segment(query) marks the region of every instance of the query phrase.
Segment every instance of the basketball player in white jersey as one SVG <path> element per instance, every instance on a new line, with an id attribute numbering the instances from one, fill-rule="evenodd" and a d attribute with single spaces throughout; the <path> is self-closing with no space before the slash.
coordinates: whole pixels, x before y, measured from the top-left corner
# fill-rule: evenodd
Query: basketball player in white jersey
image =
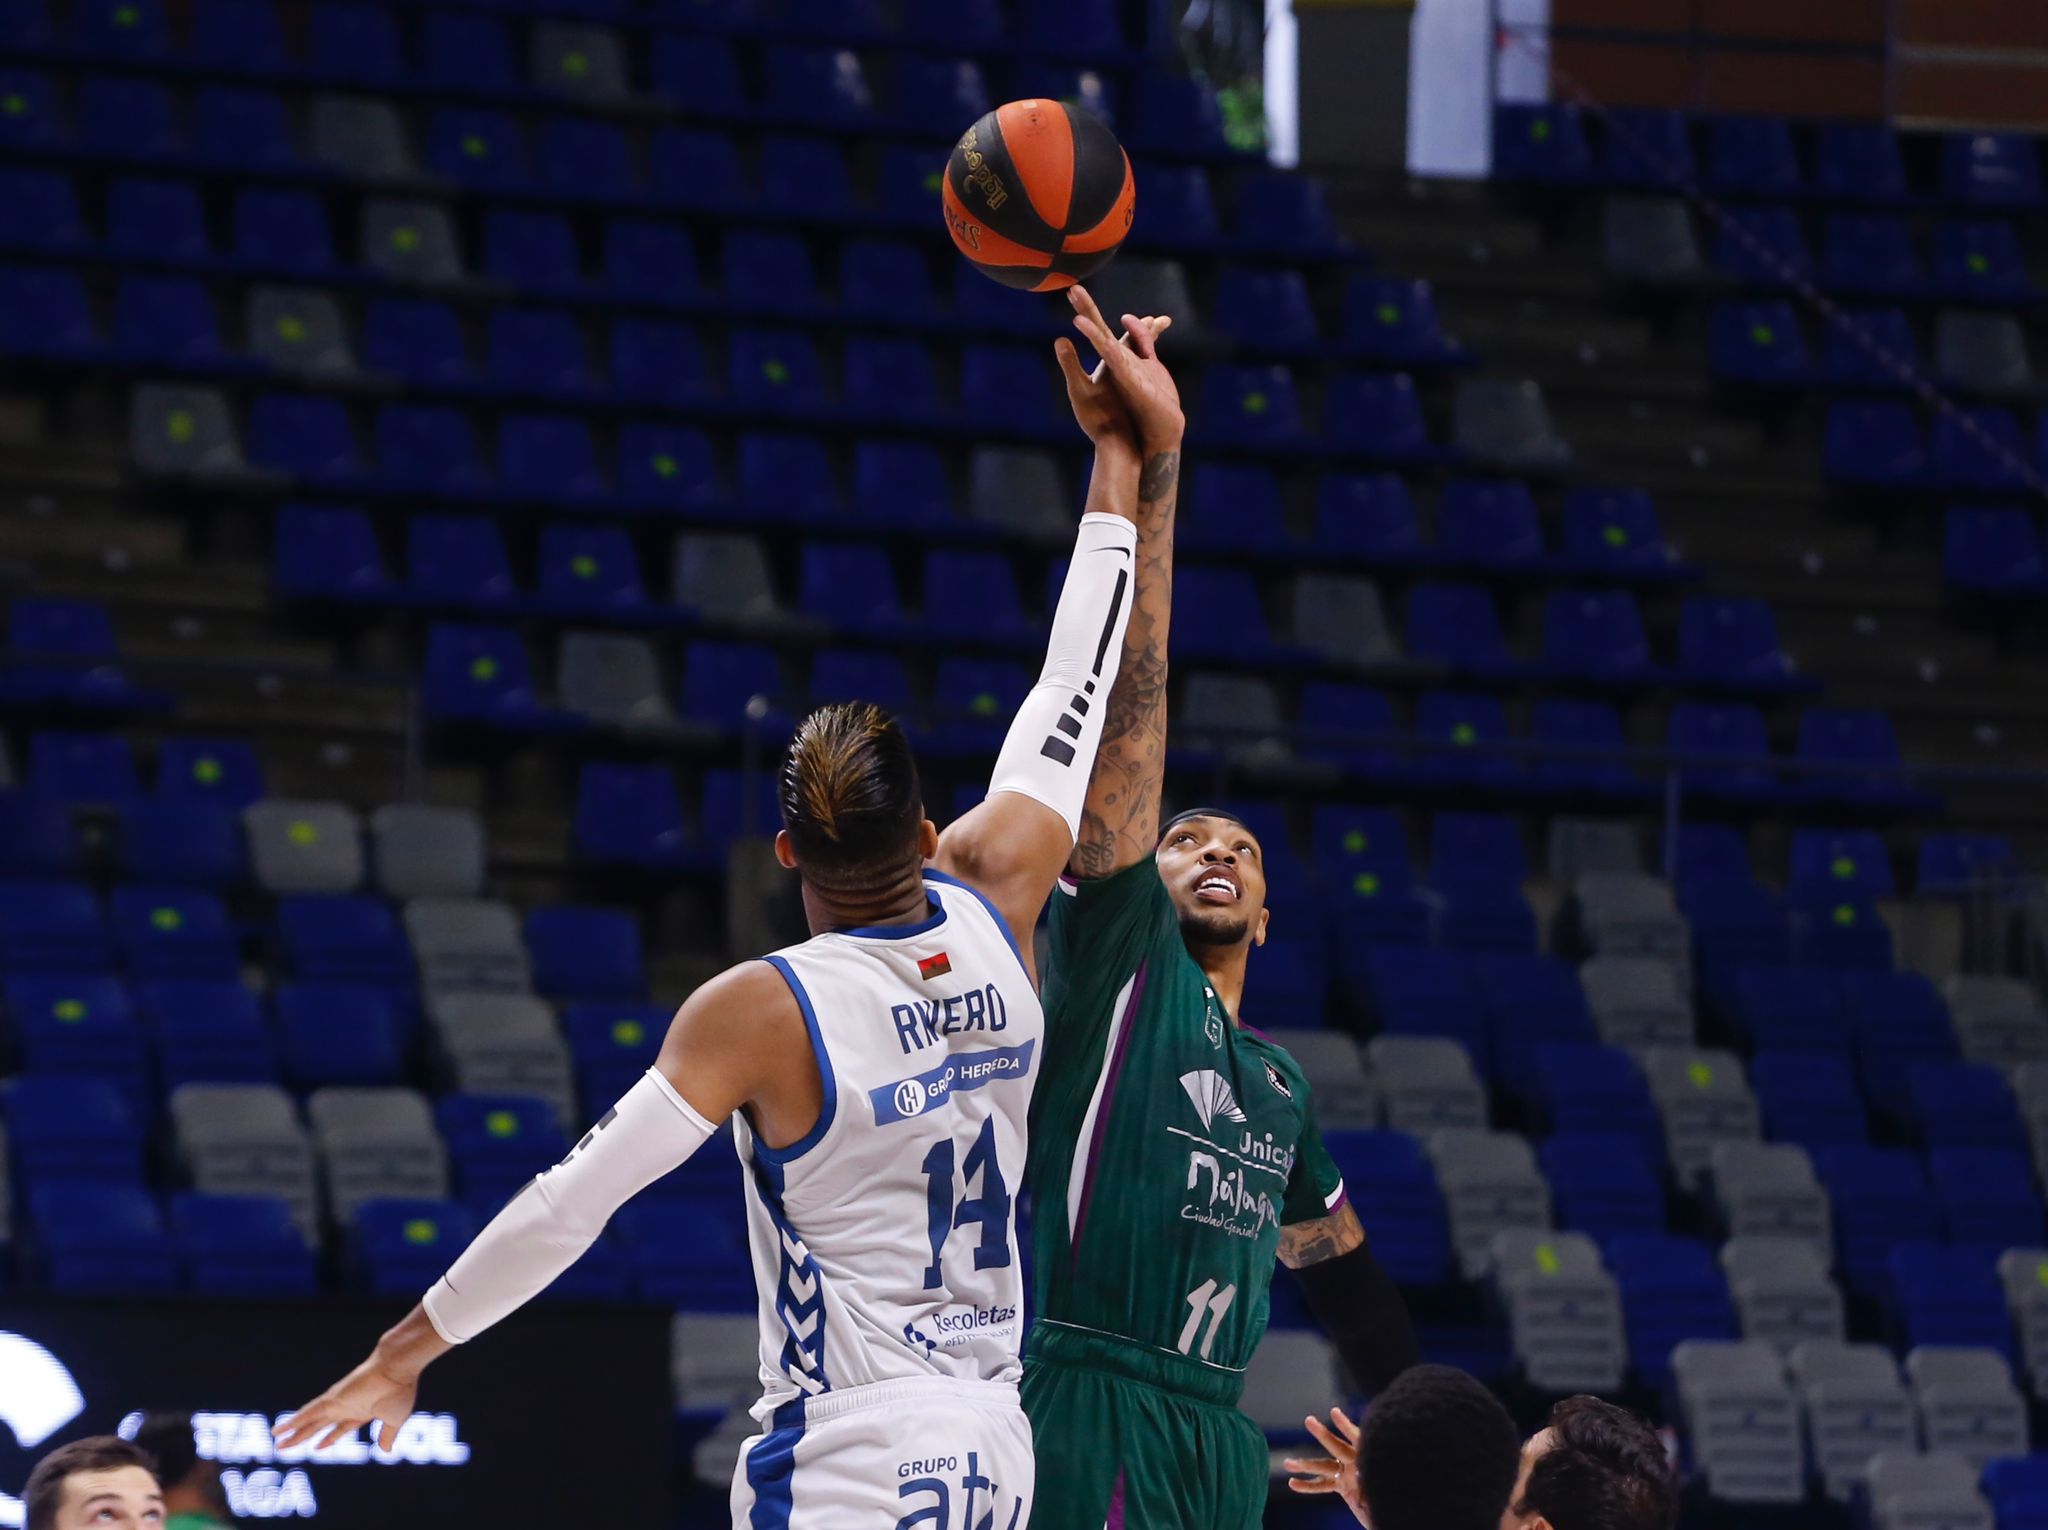
<path id="1" fill-rule="evenodd" d="M 898 724 L 866 703 L 821 707 L 799 726 L 781 775 L 778 858 L 800 873 L 811 940 L 717 976 L 683 1003 L 654 1066 L 559 1163 L 521 1190 L 361 1366 L 278 1427 L 280 1443 L 323 1442 L 375 1421 L 387 1447 L 410 1414 L 424 1366 L 533 1298 L 582 1255 L 623 1201 L 684 1161 L 731 1116 L 742 1163 L 762 1327 L 760 1432 L 744 1447 L 732 1494 L 733 1524 L 757 1530 L 1026 1530 L 1034 1474 L 1030 1430 L 1017 1398 L 1023 1300 L 1012 1203 L 1024 1171 L 1026 1118 L 1043 1032 L 1030 934 L 1072 849 L 1133 594 L 1140 497 L 1140 426 L 1178 428 L 1178 401 L 1152 346 L 1167 321 L 1125 318 L 1122 347 L 1078 287 L 1072 301 L 1105 364 L 1090 375 L 1067 340 L 1056 347 L 1077 419 L 1097 446 L 1094 475 L 1040 679 L 1014 719 L 983 804 L 939 835 L 925 815 L 916 767 Z"/>

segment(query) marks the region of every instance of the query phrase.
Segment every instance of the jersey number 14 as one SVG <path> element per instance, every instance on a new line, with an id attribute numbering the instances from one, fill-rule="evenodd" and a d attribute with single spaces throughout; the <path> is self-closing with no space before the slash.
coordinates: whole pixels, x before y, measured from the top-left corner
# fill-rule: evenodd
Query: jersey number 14
<path id="1" fill-rule="evenodd" d="M 1000 1168 L 994 1136 L 994 1117 L 985 1119 L 978 1137 L 968 1149 L 961 1167 L 963 1199 L 954 1202 L 955 1144 L 951 1137 L 935 1141 L 924 1157 L 922 1169 L 928 1178 L 928 1229 L 932 1258 L 924 1273 L 923 1289 L 937 1289 L 943 1282 L 941 1262 L 945 1245 L 953 1230 L 979 1223 L 982 1235 L 973 1255 L 976 1270 L 1009 1266 L 1011 1259 L 1009 1230 L 1012 1200 Z M 979 1175 L 980 1194 L 966 1194 Z"/>

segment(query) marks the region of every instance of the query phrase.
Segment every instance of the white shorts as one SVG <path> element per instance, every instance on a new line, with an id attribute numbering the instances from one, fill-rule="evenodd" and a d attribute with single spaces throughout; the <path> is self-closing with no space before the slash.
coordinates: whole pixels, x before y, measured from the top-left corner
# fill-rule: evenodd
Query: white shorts
<path id="1" fill-rule="evenodd" d="M 730 1498 L 734 1530 L 1028 1530 L 1035 1467 L 1031 1431 L 1014 1384 L 932 1377 L 878 1383 L 794 1401 L 775 1410 L 768 1433 L 753 1436 L 743 1445 Z"/>

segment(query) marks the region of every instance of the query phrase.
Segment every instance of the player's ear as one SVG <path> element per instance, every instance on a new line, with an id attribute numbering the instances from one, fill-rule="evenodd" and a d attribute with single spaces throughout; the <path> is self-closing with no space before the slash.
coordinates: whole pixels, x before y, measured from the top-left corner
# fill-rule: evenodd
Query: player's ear
<path id="1" fill-rule="evenodd" d="M 774 842 L 774 852 L 777 860 L 785 869 L 796 870 L 799 864 L 789 835 L 786 830 L 777 830 Z"/>
<path id="2" fill-rule="evenodd" d="M 933 820 L 925 817 L 920 824 L 918 834 L 918 856 L 921 861 L 929 861 L 937 857 L 939 833 Z"/>
<path id="3" fill-rule="evenodd" d="M 1261 908 L 1253 935 L 1253 945 L 1261 946 L 1266 942 L 1270 920 L 1270 910 Z"/>

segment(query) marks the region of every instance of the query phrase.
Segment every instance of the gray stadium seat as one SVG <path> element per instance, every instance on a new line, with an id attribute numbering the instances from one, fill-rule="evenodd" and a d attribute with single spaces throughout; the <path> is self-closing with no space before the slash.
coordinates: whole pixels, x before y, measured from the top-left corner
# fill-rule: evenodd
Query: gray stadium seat
<path id="1" fill-rule="evenodd" d="M 1388 663 L 1399 656 L 1378 587 L 1370 579 L 1340 575 L 1300 574 L 1293 583 L 1292 631 L 1296 643 L 1342 663 L 1364 666 Z"/>
<path id="2" fill-rule="evenodd" d="M 1734 1504 L 1791 1504 L 1806 1496 L 1798 1409 L 1776 1350 L 1764 1343 L 1687 1340 L 1672 1351 L 1672 1369 L 1694 1458 L 1712 1497 Z"/>
<path id="3" fill-rule="evenodd" d="M 1553 1219 L 1550 1190 L 1527 1140 L 1519 1135 L 1468 1129 L 1442 1129 L 1432 1133 L 1425 1143 L 1446 1202 L 1452 1238 L 1464 1277 L 1477 1280 L 1488 1273 L 1493 1239 L 1502 1231 L 1549 1230 Z"/>
<path id="4" fill-rule="evenodd" d="M 709 1434 L 695 1444 L 690 1453 L 692 1477 L 707 1489 L 715 1490 L 729 1487 L 736 1471 L 741 1453 L 748 1439 L 760 1431 L 748 1412 L 736 1411 L 728 1416 Z"/>
<path id="5" fill-rule="evenodd" d="M 2019 1343 L 2021 1359 L 2033 1393 L 2037 1398 L 2048 1395 L 2048 1248 L 2007 1249 L 1998 1260 L 1998 1269 Z"/>
<path id="6" fill-rule="evenodd" d="M 1782 1353 L 1807 1340 L 1841 1340 L 1845 1334 L 1845 1307 L 1842 1292 L 1829 1275 L 1827 1257 L 1806 1238 L 1776 1236 L 1745 1236 L 1728 1239 L 1718 1257 L 1728 1279 L 1745 1338 L 1769 1343 Z"/>
<path id="7" fill-rule="evenodd" d="M 429 1016 L 442 1051 L 449 1057 L 460 1090 L 473 1094 L 523 1094 L 547 1099 L 566 1132 L 577 1119 L 572 1065 L 567 1047 L 548 1004 L 528 994 L 443 992 L 429 999 Z"/>
<path id="8" fill-rule="evenodd" d="M 1561 466 L 1570 460 L 1570 449 L 1554 430 L 1542 389 L 1535 381 L 1466 376 L 1457 382 L 1453 406 L 1455 444 L 1475 460 L 1511 469 L 1526 470 Z"/>
<path id="9" fill-rule="evenodd" d="M 288 1093 L 275 1085 L 191 1083 L 180 1086 L 170 1095 L 169 1112 L 177 1153 L 195 1189 L 215 1194 L 264 1194 L 280 1196 L 291 1205 L 295 1220 L 310 1240 L 319 1241 L 319 1202 L 313 1144 Z"/>
<path id="10" fill-rule="evenodd" d="M 1640 873 L 1644 871 L 1643 848 L 1637 826 L 1625 820 L 1560 817 L 1551 821 L 1548 839 L 1548 868 L 1550 876 L 1564 883 L 1574 883 L 1582 874 L 1603 872 Z"/>
<path id="11" fill-rule="evenodd" d="M 559 651 L 556 692 L 560 706 L 602 725 L 635 732 L 672 733 L 680 729 L 653 647 L 646 639 L 629 635 L 571 630 L 562 637 Z"/>
<path id="12" fill-rule="evenodd" d="M 338 802 L 266 798 L 250 804 L 242 812 L 252 869 L 259 886 L 276 893 L 336 893 L 353 891 L 364 883 L 366 867 L 360 820 L 353 810 Z"/>
<path id="13" fill-rule="evenodd" d="M 1292 748 L 1279 736 L 1284 729 L 1278 692 L 1271 681 L 1251 676 L 1198 671 L 1188 676 L 1176 722 L 1180 742 L 1208 747 L 1223 755 L 1233 768 L 1266 771 L 1290 768 L 1296 762 Z"/>
<path id="14" fill-rule="evenodd" d="M 338 1222 L 347 1225 L 363 1201 L 389 1197 L 445 1197 L 448 1193 L 447 1157 L 427 1099 L 416 1091 L 403 1088 L 325 1088 L 312 1093 L 306 1107 L 324 1167 L 328 1196 Z"/>
<path id="15" fill-rule="evenodd" d="M 1974 391 L 1991 393 L 2029 390 L 2035 380 L 2026 335 L 2019 320 L 2011 313 L 1944 309 L 1936 317 L 1934 354 L 1937 371 L 1944 378 Z"/>
<path id="16" fill-rule="evenodd" d="M 363 264 L 387 277 L 406 282 L 442 284 L 460 281 L 465 273 L 460 249 L 447 209 L 430 202 L 375 200 L 366 203 L 361 218 L 360 253 Z"/>
<path id="17" fill-rule="evenodd" d="M 1575 1232 L 1537 1232 L 1505 1231 L 1493 1238 L 1490 1251 L 1493 1282 L 1509 1318 L 1512 1345 L 1531 1387 L 1550 1393 L 1611 1392 L 1621 1386 L 1629 1362 L 1619 1292 L 1592 1239 Z"/>
<path id="18" fill-rule="evenodd" d="M 1439 1128 L 1484 1129 L 1488 1120 L 1487 1094 L 1462 1043 L 1450 1038 L 1417 1036 L 1379 1035 L 1366 1044 L 1366 1060 L 1388 1128 L 1423 1138 Z"/>
<path id="19" fill-rule="evenodd" d="M 1573 891 L 1579 927 L 1592 953 L 1604 956 L 1658 956 L 1675 964 L 1689 981 L 1690 961 L 1690 931 L 1666 881 L 1649 875 L 1617 872 L 1587 872 L 1574 881 Z"/>
<path id="20" fill-rule="evenodd" d="M 311 289 L 258 286 L 250 290 L 245 306 L 246 350 L 279 372 L 304 377 L 344 377 L 357 370 L 340 308 L 332 294 Z"/>
<path id="21" fill-rule="evenodd" d="M 1379 1118 L 1378 1096 L 1358 1045 L 1347 1033 L 1331 1030 L 1289 1030 L 1269 1031 L 1270 1037 L 1288 1051 L 1309 1083 L 1319 1124 L 1326 1129 L 1365 1129 L 1377 1126 Z"/>
<path id="22" fill-rule="evenodd" d="M 1695 1020 L 1690 996 L 1681 976 L 1682 969 L 1666 956 L 1599 956 L 1583 962 L 1579 976 L 1602 1041 L 1609 1045 L 1637 1048 L 1655 1045 L 1690 1045 L 1695 1038 Z"/>
<path id="23" fill-rule="evenodd" d="M 1088 281 L 1089 289 L 1105 316 L 1171 314 L 1174 320 L 1169 343 L 1181 347 L 1200 330 L 1200 321 L 1183 265 L 1179 261 L 1141 257 L 1120 257 Z"/>
<path id="24" fill-rule="evenodd" d="M 1929 1451 L 1952 1451 L 1980 1469 L 1987 1461 L 2028 1454 L 2029 1432 L 2026 1404 L 2014 1385 L 2006 1360 L 1994 1350 L 1958 1347 L 1920 1346 L 1906 1354 L 1905 1369 L 1921 1419 L 1924 1440 Z"/>
<path id="25" fill-rule="evenodd" d="M 1954 1452 L 1927 1452 L 1878 1452 L 1866 1464 L 1865 1477 L 1872 1530 L 1993 1530 L 1993 1512 L 1977 1487 L 1978 1474 L 1971 1462 Z"/>
<path id="26" fill-rule="evenodd" d="M 1808 1421 L 1815 1465 L 1832 1497 L 1847 1500 L 1855 1485 L 1864 1480 L 1871 1456 L 1888 1452 L 1911 1453 L 1917 1440 L 1916 1415 L 1892 1354 L 1881 1345 L 1810 1339 L 1792 1348 L 1789 1371 Z"/>
<path id="27" fill-rule="evenodd" d="M 398 901 L 423 896 L 469 897 L 482 891 L 486 858 L 484 825 L 471 810 L 411 803 L 395 803 L 379 807 L 370 818 L 377 888 Z"/>
<path id="28" fill-rule="evenodd" d="M 731 533 L 687 533 L 677 537 L 672 558 L 672 591 L 676 603 L 715 623 L 766 632 L 807 630 L 816 625 L 784 608 L 776 593 L 763 544 L 755 536 Z"/>
<path id="29" fill-rule="evenodd" d="M 1297 1433 L 1303 1417 L 1329 1405 L 1328 1398 L 1342 1395 L 1336 1351 L 1320 1333 L 1298 1330 L 1269 1330 L 1246 1367 L 1240 1409 L 1265 1431 Z"/>
<path id="30" fill-rule="evenodd" d="M 1711 1148 L 1709 1162 L 1712 1189 L 1723 1226 L 1731 1237 L 1767 1236 L 1805 1238 L 1825 1260 L 1833 1248 L 1830 1202 L 1806 1150 L 1796 1144 L 1724 1141 Z"/>
<path id="31" fill-rule="evenodd" d="M 677 1409 L 691 1411 L 738 1410 L 743 1413 L 760 1397 L 759 1322 L 755 1314 L 701 1313 L 681 1312 L 673 1319 L 671 1360 Z"/>
<path id="32" fill-rule="evenodd" d="M 1683 283 L 1699 278 L 1704 266 L 1691 214 L 1685 203 L 1677 198 L 1610 196 L 1602 208 L 1602 257 L 1608 274 L 1622 280 L 1650 284 Z"/>
<path id="33" fill-rule="evenodd" d="M 141 383 L 133 390 L 130 419 L 129 451 L 137 466 L 145 472 L 166 475 L 232 475 L 243 471 L 244 463 L 226 396 L 215 388 L 179 384 Z"/>
<path id="34" fill-rule="evenodd" d="M 367 97 L 316 94 L 311 107 L 309 139 L 311 160 L 345 173 L 349 179 L 361 181 L 401 180 L 412 177 L 418 171 L 399 113 L 390 102 Z"/>
<path id="35" fill-rule="evenodd" d="M 974 519 L 1019 535 L 1042 540 L 1070 541 L 1075 517 L 1055 459 L 1050 453 L 1033 449 L 984 447 L 975 449 L 970 460 L 969 515 Z"/>
<path id="36" fill-rule="evenodd" d="M 2037 992 L 2025 981 L 2012 977 L 1960 974 L 1947 978 L 1942 987 L 1965 1059 L 2005 1065 L 2048 1059 L 2048 1015 Z"/>
<path id="37" fill-rule="evenodd" d="M 1706 1174 L 1714 1145 L 1725 1142 L 1754 1142 L 1761 1137 L 1760 1108 L 1748 1085 L 1741 1062 L 1732 1052 L 1652 1045 L 1641 1052 L 1644 1071 L 1663 1120 L 1668 1153 L 1675 1172 L 1689 1187 L 1697 1187 Z"/>
<path id="38" fill-rule="evenodd" d="M 506 903 L 481 899 L 423 898 L 413 900 L 404 908 L 403 919 L 418 964 L 422 985 L 429 995 L 455 991 L 523 993 L 531 990 L 530 966 L 516 913 Z"/>
<path id="39" fill-rule="evenodd" d="M 530 43 L 530 77 L 535 87 L 586 101 L 613 102 L 624 100 L 629 94 L 628 77 L 618 34 L 610 29 L 541 22 L 533 27 Z"/>

